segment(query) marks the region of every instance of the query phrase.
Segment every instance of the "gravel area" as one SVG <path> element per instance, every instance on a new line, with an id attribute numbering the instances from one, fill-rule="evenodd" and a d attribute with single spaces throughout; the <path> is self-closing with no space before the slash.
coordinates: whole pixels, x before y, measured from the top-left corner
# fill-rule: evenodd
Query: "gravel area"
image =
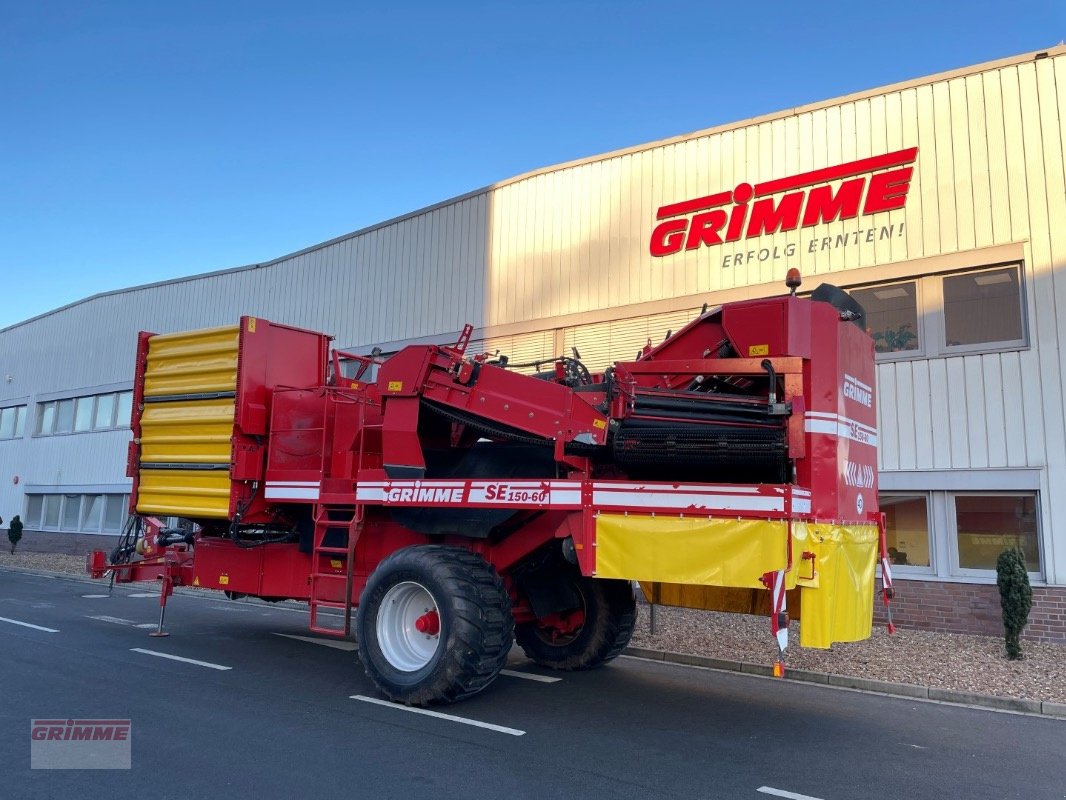
<path id="1" fill-rule="evenodd" d="M 826 651 L 798 647 L 798 623 L 793 621 L 785 669 L 792 668 L 1007 697 L 1066 703 L 1066 645 L 1022 642 L 1024 659 L 1012 662 L 1006 658 L 1002 638 L 897 629 L 893 636 L 876 624 L 871 638 L 863 642 L 836 644 Z M 656 634 L 649 632 L 649 607 L 643 603 L 632 642 L 634 646 L 772 666 L 778 653 L 766 618 L 664 607 L 656 607 Z"/>
<path id="2" fill-rule="evenodd" d="M 1023 642 L 1024 660 L 1012 662 L 1005 657 L 1003 639 L 900 629 L 890 637 L 882 626 L 875 626 L 871 639 L 857 643 L 837 644 L 828 650 L 801 649 L 798 645 L 798 623 L 792 623 L 792 643 L 786 654 L 786 667 L 985 694 L 1066 703 L 1066 645 Z M 643 602 L 632 642 L 633 646 L 767 665 L 772 665 L 778 653 L 765 618 L 663 607 L 656 608 L 656 634 L 649 631 L 650 609 Z M 0 548 L 0 565 L 85 575 L 85 556 L 58 554 L 18 553 L 12 555 Z"/>

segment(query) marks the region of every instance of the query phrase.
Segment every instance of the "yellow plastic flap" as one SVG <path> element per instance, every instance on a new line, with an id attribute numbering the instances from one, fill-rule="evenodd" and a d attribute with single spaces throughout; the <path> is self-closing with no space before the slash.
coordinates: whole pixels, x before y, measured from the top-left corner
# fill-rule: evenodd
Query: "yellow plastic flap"
<path id="1" fill-rule="evenodd" d="M 149 397 L 235 390 L 238 355 L 239 325 L 179 333 L 161 334 L 151 337 L 144 380 L 144 396 Z"/>
<path id="2" fill-rule="evenodd" d="M 783 521 L 690 518 L 661 516 L 600 514 L 596 523 L 596 577 L 679 584 L 763 588 L 758 578 L 765 573 L 786 567 L 788 524 Z M 795 569 L 787 585 L 791 588 L 795 583 Z"/>
<path id="3" fill-rule="evenodd" d="M 137 507 L 137 513 L 187 517 L 229 518 L 230 482 L 228 470 L 142 470 L 140 472 Z"/>
<path id="4" fill-rule="evenodd" d="M 234 423 L 234 400 L 230 398 L 207 400 L 190 400 L 146 404 L 141 417 L 141 463 L 172 463 L 193 464 L 208 463 L 229 464 Z"/>
<path id="5" fill-rule="evenodd" d="M 827 648 L 834 642 L 859 641 L 871 635 L 875 572 L 878 543 L 878 530 L 876 526 L 839 526 L 828 524 L 807 524 L 806 549 L 815 552 L 819 581 L 818 588 L 801 588 L 803 616 L 800 628 L 800 644 L 805 647 Z"/>

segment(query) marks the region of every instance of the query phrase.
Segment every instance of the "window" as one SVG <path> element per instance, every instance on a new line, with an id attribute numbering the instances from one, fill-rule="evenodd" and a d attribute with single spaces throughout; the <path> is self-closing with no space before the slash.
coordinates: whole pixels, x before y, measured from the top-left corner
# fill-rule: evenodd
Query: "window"
<path id="1" fill-rule="evenodd" d="M 132 405 L 132 391 L 125 391 L 43 402 L 38 404 L 37 425 L 36 433 L 43 436 L 97 430 L 109 430 L 127 428 L 130 424 Z M 0 426 L 4 422 L 0 418 Z"/>
<path id="2" fill-rule="evenodd" d="M 73 494 L 63 495 L 62 503 L 61 526 L 62 530 L 79 530 L 79 524 L 81 501 L 81 495 Z"/>
<path id="3" fill-rule="evenodd" d="M 94 397 L 83 397 L 77 399 L 74 423 L 74 430 L 78 432 L 88 431 L 92 428 Z"/>
<path id="4" fill-rule="evenodd" d="M 1017 548 L 1022 551 L 1029 572 L 1041 572 L 1041 564 L 1036 511 L 1036 496 L 1031 495 L 954 495 L 954 514 L 958 551 L 958 565 L 961 570 L 995 570 L 997 557 L 1004 550 Z"/>
<path id="5" fill-rule="evenodd" d="M 1021 343 L 1023 339 L 1019 278 L 1017 266 L 979 272 L 946 276 L 942 280 L 945 338 L 945 346 L 949 349 L 968 346 L 1002 343 Z"/>
<path id="6" fill-rule="evenodd" d="M 913 281 L 854 290 L 850 293 L 866 309 L 866 329 L 874 340 L 876 353 L 888 353 L 920 350 L 918 318 L 917 284 Z"/>
<path id="7" fill-rule="evenodd" d="M 903 574 L 920 573 L 947 578 L 958 577 L 994 578 L 997 556 L 1006 549 L 1021 548 L 1030 575 L 1039 580 L 1043 574 L 1039 520 L 1039 501 L 1036 492 L 963 492 L 932 491 L 928 492 L 885 492 L 879 495 L 880 508 L 886 519 L 886 538 L 891 564 Z"/>
<path id="8" fill-rule="evenodd" d="M 114 423 L 115 395 L 110 394 L 106 395 L 101 395 L 96 398 L 96 408 L 93 423 L 93 427 L 98 429 L 112 427 Z"/>
<path id="9" fill-rule="evenodd" d="M 924 495 L 886 495 L 879 497 L 880 509 L 886 514 L 886 534 L 889 557 L 892 565 L 896 566 L 928 568 L 932 566 L 929 527 L 928 498 Z"/>
<path id="10" fill-rule="evenodd" d="M 0 409 L 0 439 L 21 438 L 24 433 L 24 426 L 26 410 L 26 405 L 21 405 Z"/>
<path id="11" fill-rule="evenodd" d="M 850 288 L 849 292 L 866 309 L 866 329 L 874 340 L 879 360 L 915 356 L 943 356 L 959 353 L 985 352 L 1023 347 L 1027 342 L 1020 265 L 1014 264 L 964 272 L 923 276 L 912 280 Z"/>
<path id="12" fill-rule="evenodd" d="M 53 431 L 55 414 L 55 402 L 39 405 L 38 423 L 37 432 L 40 434 L 50 435 Z"/>
<path id="13" fill-rule="evenodd" d="M 129 498 L 128 494 L 104 494 L 48 493 L 44 494 L 28 494 L 23 520 L 27 528 L 77 533 L 97 533 L 118 534 L 126 520 Z"/>
<path id="14" fill-rule="evenodd" d="M 81 519 L 80 530 L 99 530 L 103 510 L 104 500 L 104 495 L 86 495 L 83 502 L 83 511 Z"/>
<path id="15" fill-rule="evenodd" d="M 118 393 L 117 398 L 117 409 L 115 421 L 113 423 L 114 427 L 121 428 L 127 428 L 131 425 L 132 411 L 132 391 Z"/>
<path id="16" fill-rule="evenodd" d="M 44 498 L 44 508 L 43 527 L 47 529 L 58 529 L 60 518 L 60 508 L 62 500 L 62 495 L 46 495 Z"/>
<path id="17" fill-rule="evenodd" d="M 68 433 L 73 432 L 75 403 L 74 399 L 66 399 L 57 402 L 55 429 L 55 433 Z"/>

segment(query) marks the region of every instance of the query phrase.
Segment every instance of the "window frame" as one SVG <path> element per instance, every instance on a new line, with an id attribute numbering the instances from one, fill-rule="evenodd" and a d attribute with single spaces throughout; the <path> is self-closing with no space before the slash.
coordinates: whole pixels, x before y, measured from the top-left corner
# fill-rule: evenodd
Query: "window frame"
<path id="1" fill-rule="evenodd" d="M 881 497 L 890 497 L 923 498 L 925 502 L 927 535 L 928 541 L 930 562 L 928 566 L 890 564 L 893 574 L 898 573 L 909 576 L 934 577 L 938 574 L 938 549 L 936 539 L 936 530 L 934 521 L 933 492 L 920 490 L 887 490 L 878 492 L 878 509 L 883 512 Z"/>
<path id="2" fill-rule="evenodd" d="M 26 527 L 32 530 L 70 534 L 82 534 L 114 536 L 120 534 L 129 516 L 129 492 L 86 492 L 66 493 L 57 491 L 27 493 L 24 497 L 22 518 Z M 121 517 L 118 529 L 110 529 L 107 524 L 107 514 L 108 500 L 116 499 Z M 99 513 L 95 526 L 88 526 L 86 517 L 93 498 L 100 498 Z M 52 503 L 58 507 L 56 525 L 46 525 L 47 509 Z M 64 525 L 64 521 L 69 513 L 76 513 L 77 523 L 73 529 Z M 37 514 L 33 513 L 35 503 Z"/>
<path id="3" fill-rule="evenodd" d="M 25 404 L 6 406 L 0 408 L 0 441 L 7 441 L 22 438 L 24 434 L 24 430 Z M 2 420 L 9 416 L 13 417 L 11 425 L 11 435 L 2 435 Z"/>
<path id="4" fill-rule="evenodd" d="M 41 401 L 36 404 L 37 413 L 34 436 L 61 436 L 128 429 L 129 422 L 119 413 L 123 405 L 123 395 L 130 397 L 127 403 L 132 412 L 132 390 L 117 390 L 88 395 L 77 395 Z M 70 430 L 57 431 L 60 404 L 72 402 L 74 410 Z M 99 426 L 96 424 L 98 411 L 101 404 L 101 398 L 110 398 L 111 407 L 108 424 Z M 77 419 L 78 409 L 88 403 L 91 409 L 90 418 L 90 427 L 83 429 L 77 429 Z M 45 426 L 45 417 L 49 415 L 50 408 L 50 425 Z"/>
<path id="5" fill-rule="evenodd" d="M 926 303 L 925 294 L 922 277 L 906 277 L 884 282 L 848 287 L 848 290 L 873 290 L 906 284 L 914 284 L 916 320 L 916 328 L 915 332 L 918 338 L 918 347 L 911 350 L 905 350 L 877 352 L 875 343 L 875 361 L 890 360 L 924 358 L 928 357 L 926 316 L 924 310 Z"/>
<path id="6" fill-rule="evenodd" d="M 1030 349 L 1031 343 L 1025 261 L 1020 259 L 922 274 L 867 281 L 845 286 L 846 290 L 866 290 L 912 282 L 916 285 L 919 349 L 879 353 L 874 353 L 877 364 L 901 361 L 981 354 L 1001 353 Z M 1021 339 L 948 346 L 946 342 L 946 320 L 943 283 L 946 278 L 1000 270 L 1014 268 L 1018 279 L 1018 300 L 1020 307 Z"/>
<path id="7" fill-rule="evenodd" d="M 995 577 L 996 573 L 995 568 L 987 569 L 965 568 L 960 565 L 960 555 L 958 543 L 958 524 L 957 509 L 955 501 L 957 497 L 1032 497 L 1034 502 L 1037 550 L 1039 555 L 1038 571 L 1026 570 L 1031 581 L 1043 582 L 1045 573 L 1044 568 L 1046 557 L 1044 550 L 1043 533 L 1041 522 L 1041 504 L 1039 491 L 1004 491 L 959 491 L 945 492 L 946 520 L 945 534 L 950 542 L 949 553 L 949 576 L 962 578 Z"/>

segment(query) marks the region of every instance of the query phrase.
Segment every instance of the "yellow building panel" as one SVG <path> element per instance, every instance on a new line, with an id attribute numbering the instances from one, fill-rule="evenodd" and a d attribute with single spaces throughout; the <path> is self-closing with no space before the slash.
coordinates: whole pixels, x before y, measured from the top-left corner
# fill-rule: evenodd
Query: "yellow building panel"
<path id="1" fill-rule="evenodd" d="M 187 464 L 216 463 L 229 464 L 234 418 L 234 399 L 223 398 L 210 400 L 186 401 L 174 401 L 163 403 L 147 403 L 141 417 L 141 463 L 182 463 Z"/>
<path id="2" fill-rule="evenodd" d="M 764 573 L 781 569 L 787 565 L 787 522 L 758 520 L 712 519 L 600 514 L 596 526 L 596 577 L 680 584 L 758 588 L 762 586 L 759 579 Z"/>
<path id="3" fill-rule="evenodd" d="M 149 341 L 148 360 L 144 384 L 144 395 L 147 397 L 235 390 L 238 357 L 239 325 L 188 332 L 155 335 Z"/>
<path id="4" fill-rule="evenodd" d="M 228 470 L 141 470 L 138 491 L 137 513 L 196 518 L 203 517 L 225 519 L 229 518 L 230 482 Z"/>

